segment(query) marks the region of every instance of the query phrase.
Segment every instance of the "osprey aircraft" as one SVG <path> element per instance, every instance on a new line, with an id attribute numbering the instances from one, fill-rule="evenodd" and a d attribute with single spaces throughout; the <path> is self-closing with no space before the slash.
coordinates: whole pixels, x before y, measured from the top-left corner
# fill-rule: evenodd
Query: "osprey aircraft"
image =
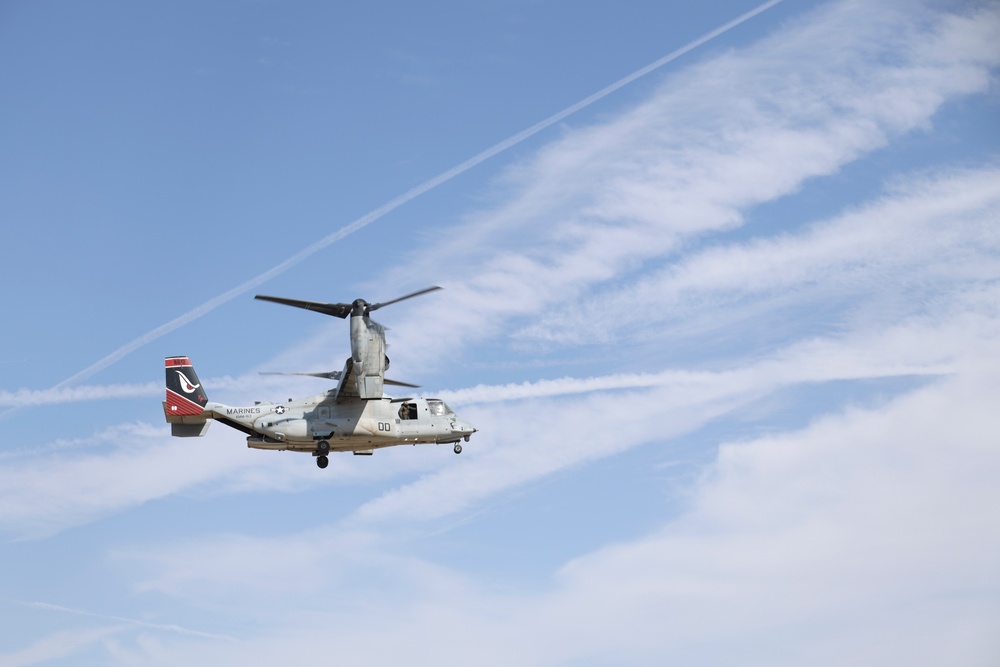
<path id="1" fill-rule="evenodd" d="M 369 318 L 371 311 L 442 288 L 432 287 L 386 302 L 370 304 L 360 298 L 350 303 L 321 303 L 258 295 L 257 299 L 315 311 L 343 319 L 350 316 L 351 354 L 341 371 L 316 373 L 294 373 L 333 380 L 338 383 L 333 390 L 306 398 L 279 403 L 256 402 L 251 406 L 230 406 L 208 400 L 207 394 L 188 356 L 178 356 L 165 358 L 166 396 L 162 406 L 174 437 L 203 437 L 212 419 L 246 434 L 248 448 L 312 453 L 319 468 L 327 468 L 330 451 L 350 451 L 357 455 L 371 455 L 375 449 L 397 445 L 436 444 L 454 444 L 454 453 L 462 453 L 461 440 L 467 442 L 477 429 L 454 413 L 443 401 L 432 398 L 393 398 L 383 394 L 383 385 L 416 386 L 387 379 L 383 375 L 390 363 L 385 353 L 385 328 Z"/>

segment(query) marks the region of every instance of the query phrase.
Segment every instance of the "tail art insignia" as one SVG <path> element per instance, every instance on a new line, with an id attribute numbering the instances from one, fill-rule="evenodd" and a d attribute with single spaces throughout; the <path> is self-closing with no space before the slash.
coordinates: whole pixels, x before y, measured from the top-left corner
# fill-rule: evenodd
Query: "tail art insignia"
<path id="1" fill-rule="evenodd" d="M 201 415 L 208 401 L 199 379 L 188 357 L 169 357 L 165 359 L 166 373 L 166 403 L 168 414 L 179 416 L 196 416 Z"/>
<path id="2" fill-rule="evenodd" d="M 179 377 L 180 381 L 180 386 L 182 390 L 186 393 L 191 394 L 202 385 L 192 383 L 184 374 L 184 373 L 178 370 L 176 372 Z"/>

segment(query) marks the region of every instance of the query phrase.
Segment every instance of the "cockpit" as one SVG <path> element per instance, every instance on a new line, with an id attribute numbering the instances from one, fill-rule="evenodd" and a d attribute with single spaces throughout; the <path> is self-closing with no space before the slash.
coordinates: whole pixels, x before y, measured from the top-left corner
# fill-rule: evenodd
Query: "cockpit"
<path id="1" fill-rule="evenodd" d="M 442 401 L 437 399 L 428 399 L 427 402 L 429 412 L 433 416 L 444 416 L 455 413 Z"/>

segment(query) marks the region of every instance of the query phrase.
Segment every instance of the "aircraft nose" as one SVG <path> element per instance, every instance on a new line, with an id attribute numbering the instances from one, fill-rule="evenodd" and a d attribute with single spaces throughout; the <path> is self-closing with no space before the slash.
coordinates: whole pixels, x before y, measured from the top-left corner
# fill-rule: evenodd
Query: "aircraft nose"
<path id="1" fill-rule="evenodd" d="M 452 427 L 453 432 L 458 433 L 471 435 L 479 430 L 474 427 L 468 423 L 460 420 L 456 420 L 458 421 L 453 422 Z"/>

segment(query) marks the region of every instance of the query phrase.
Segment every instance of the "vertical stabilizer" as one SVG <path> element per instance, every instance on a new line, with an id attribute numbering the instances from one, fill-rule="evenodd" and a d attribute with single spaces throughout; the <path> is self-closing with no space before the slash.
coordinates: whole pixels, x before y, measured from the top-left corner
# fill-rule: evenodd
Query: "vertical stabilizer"
<path id="1" fill-rule="evenodd" d="M 188 357 L 178 356 L 165 358 L 166 390 L 166 402 L 165 409 L 168 416 L 200 416 L 208 402 L 207 395 Z"/>

